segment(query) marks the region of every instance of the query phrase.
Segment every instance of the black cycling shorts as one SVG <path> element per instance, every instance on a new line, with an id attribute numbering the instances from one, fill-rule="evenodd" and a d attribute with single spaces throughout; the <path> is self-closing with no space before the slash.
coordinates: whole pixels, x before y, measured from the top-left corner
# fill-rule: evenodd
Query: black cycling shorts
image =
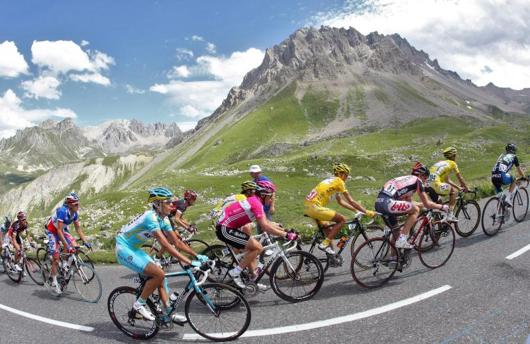
<path id="1" fill-rule="evenodd" d="M 218 224 L 216 226 L 216 235 L 218 239 L 225 243 L 238 249 L 244 249 L 246 246 L 251 236 L 238 229 L 231 228 Z"/>

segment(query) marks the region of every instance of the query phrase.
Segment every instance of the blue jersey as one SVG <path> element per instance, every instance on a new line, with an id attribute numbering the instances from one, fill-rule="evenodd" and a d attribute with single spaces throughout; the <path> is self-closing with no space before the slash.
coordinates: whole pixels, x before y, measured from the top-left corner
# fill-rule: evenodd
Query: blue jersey
<path id="1" fill-rule="evenodd" d="M 492 170 L 492 174 L 498 174 L 505 173 L 509 172 L 511 168 L 512 168 L 514 164 L 517 168 L 519 166 L 519 162 L 517 157 L 515 154 L 509 153 L 504 153 L 499 156 L 495 165 Z"/>
<path id="2" fill-rule="evenodd" d="M 146 241 L 153 237 L 155 232 L 160 230 L 165 231 L 171 231 L 172 229 L 171 225 L 167 217 L 162 218 L 153 210 L 148 210 L 144 214 L 140 215 L 124 226 L 123 226 L 118 235 L 116 240 L 120 243 L 136 249 L 141 247 Z"/>
<path id="3" fill-rule="evenodd" d="M 61 222 L 63 223 L 63 230 L 69 231 L 68 230 L 68 226 L 73 223 L 78 221 L 78 213 L 71 214 L 67 206 L 65 205 L 64 205 L 58 208 L 57 208 L 55 212 L 50 219 L 51 223 L 56 230 L 58 227 L 58 223 Z M 50 230 L 49 226 L 48 227 Z"/>

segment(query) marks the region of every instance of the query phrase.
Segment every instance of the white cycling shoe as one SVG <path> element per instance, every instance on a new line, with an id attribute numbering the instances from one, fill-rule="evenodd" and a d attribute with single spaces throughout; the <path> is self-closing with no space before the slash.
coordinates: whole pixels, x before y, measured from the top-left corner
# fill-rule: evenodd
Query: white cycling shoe
<path id="1" fill-rule="evenodd" d="M 232 270 L 230 270 L 229 269 L 228 274 L 236 285 L 240 288 L 244 289 L 246 286 L 246 285 L 241 278 L 240 274 L 234 274 Z"/>
<path id="2" fill-rule="evenodd" d="M 175 313 L 173 314 L 172 314 L 171 318 L 174 323 L 181 324 L 187 322 L 187 320 L 186 316 L 181 314 Z"/>
<path id="3" fill-rule="evenodd" d="M 405 249 L 413 249 L 414 247 L 414 245 L 410 244 L 404 236 L 402 236 L 395 242 L 395 246 L 396 248 Z"/>
<path id="4" fill-rule="evenodd" d="M 137 302 L 136 301 L 133 305 L 133 309 L 145 318 L 146 320 L 153 321 L 155 320 L 155 316 L 147 309 L 146 305 L 141 304 Z"/>

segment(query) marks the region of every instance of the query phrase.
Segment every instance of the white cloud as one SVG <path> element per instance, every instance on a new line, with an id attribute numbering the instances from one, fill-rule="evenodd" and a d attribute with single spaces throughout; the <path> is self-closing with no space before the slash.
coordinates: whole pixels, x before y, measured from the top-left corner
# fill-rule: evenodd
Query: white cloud
<path id="1" fill-rule="evenodd" d="M 76 114 L 72 110 L 63 108 L 49 109 L 37 109 L 27 110 L 22 107 L 22 102 L 11 89 L 8 89 L 3 96 L 0 96 L 0 138 L 4 138 L 12 136 L 16 133 L 16 130 L 36 125 L 36 123 L 52 117 L 58 117 L 62 118 L 71 117 L 75 118 Z"/>
<path id="2" fill-rule="evenodd" d="M 191 118 L 197 118 L 204 117 L 211 114 L 223 101 L 231 87 L 239 85 L 242 81 L 244 75 L 252 69 L 260 65 L 264 56 L 264 52 L 258 49 L 252 48 L 242 52 L 234 52 L 228 57 L 224 57 L 202 56 L 197 59 L 197 65 L 189 68 L 191 76 L 205 76 L 212 80 L 191 81 L 171 80 L 166 84 L 156 84 L 150 87 L 151 91 L 166 95 L 176 108 L 175 112 Z"/>
<path id="3" fill-rule="evenodd" d="M 176 55 L 177 61 L 188 60 L 194 57 L 194 55 L 193 51 L 190 50 L 185 48 L 177 48 L 176 51 Z"/>
<path id="4" fill-rule="evenodd" d="M 86 40 L 82 40 L 80 44 L 80 45 L 84 47 L 85 46 L 89 45 L 90 43 L 90 42 Z"/>
<path id="5" fill-rule="evenodd" d="M 530 25 L 530 13 L 527 0 L 477 0 L 455 1 L 423 0 L 369 0 L 359 1 L 351 0 L 342 10 L 322 13 L 312 19 L 311 24 L 338 27 L 353 27 L 364 34 L 376 31 L 385 34 L 399 33 L 418 49 L 426 51 L 433 58 L 437 58 L 443 68 L 452 70 L 480 85 L 492 82 L 499 86 L 519 89 L 530 86 Z"/>
<path id="6" fill-rule="evenodd" d="M 0 44 L 0 77 L 7 77 L 12 78 L 17 77 L 21 74 L 28 74 L 28 65 L 25 60 L 23 55 L 19 52 L 17 47 L 14 42 L 10 41 L 5 41 Z"/>
<path id="7" fill-rule="evenodd" d="M 216 54 L 216 45 L 210 42 L 207 42 L 206 49 L 207 52 L 211 54 Z"/>
<path id="8" fill-rule="evenodd" d="M 204 41 L 204 38 L 202 36 L 196 35 L 192 35 L 191 39 L 194 41 Z"/>
<path id="9" fill-rule="evenodd" d="M 87 83 L 90 82 L 106 86 L 110 85 L 110 80 L 101 74 L 102 71 L 108 70 L 110 66 L 115 64 L 115 60 L 106 54 L 96 50 L 94 51 L 89 50 L 85 51 L 78 45 L 71 41 L 66 41 L 60 40 L 58 41 L 34 41 L 31 48 L 32 54 L 32 62 L 52 76 L 65 75 L 71 72 L 78 72 L 78 74 L 69 75 L 71 80 Z"/>
<path id="10" fill-rule="evenodd" d="M 184 132 L 189 130 L 194 129 L 197 124 L 197 122 L 189 121 L 185 121 L 183 122 L 177 122 L 177 124 L 180 129 L 180 130 Z"/>
<path id="11" fill-rule="evenodd" d="M 58 89 L 61 83 L 58 79 L 52 76 L 41 76 L 34 80 L 25 81 L 21 83 L 22 88 L 26 91 L 25 94 L 26 97 L 38 99 L 40 98 L 51 99 L 60 99 L 61 93 Z"/>
<path id="12" fill-rule="evenodd" d="M 186 78 L 190 76 L 192 74 L 186 65 L 182 65 L 180 66 L 174 66 L 167 75 L 167 77 L 171 79 L 176 78 Z"/>
<path id="13" fill-rule="evenodd" d="M 144 94 L 145 92 L 145 90 L 139 89 L 129 84 L 127 84 L 125 85 L 127 92 L 127 93 L 132 94 Z"/>

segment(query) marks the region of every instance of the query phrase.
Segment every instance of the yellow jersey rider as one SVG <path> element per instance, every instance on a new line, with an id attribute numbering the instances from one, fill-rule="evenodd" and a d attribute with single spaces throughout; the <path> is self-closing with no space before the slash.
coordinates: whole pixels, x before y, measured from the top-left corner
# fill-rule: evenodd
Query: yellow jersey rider
<path id="1" fill-rule="evenodd" d="M 345 182 L 350 173 L 350 168 L 345 163 L 338 163 L 333 166 L 334 177 L 328 178 L 320 182 L 306 197 L 304 203 L 304 214 L 314 219 L 318 222 L 325 221 L 333 221 L 335 224 L 325 232 L 326 238 L 319 246 L 319 248 L 329 254 L 335 254 L 332 245 L 332 241 L 347 219 L 343 215 L 331 209 L 325 207 L 334 195 L 338 204 L 347 209 L 354 211 L 358 210 L 366 214 L 371 217 L 375 216 L 375 212 L 366 209 L 351 197 L 345 186 Z"/>
<path id="2" fill-rule="evenodd" d="M 456 203 L 456 190 L 468 190 L 468 187 L 464 180 L 456 163 L 457 148 L 451 146 L 444 149 L 443 154 L 447 160 L 443 160 L 439 161 L 430 167 L 430 175 L 428 181 L 429 190 L 428 191 L 431 198 L 434 202 L 438 202 L 438 196 L 445 196 L 449 195 L 449 208 L 450 212 L 448 218 L 449 221 L 458 221 L 453 214 L 454 207 Z M 453 170 L 460 183 L 460 187 L 454 183 L 449 179 L 449 175 L 453 172 Z"/>

